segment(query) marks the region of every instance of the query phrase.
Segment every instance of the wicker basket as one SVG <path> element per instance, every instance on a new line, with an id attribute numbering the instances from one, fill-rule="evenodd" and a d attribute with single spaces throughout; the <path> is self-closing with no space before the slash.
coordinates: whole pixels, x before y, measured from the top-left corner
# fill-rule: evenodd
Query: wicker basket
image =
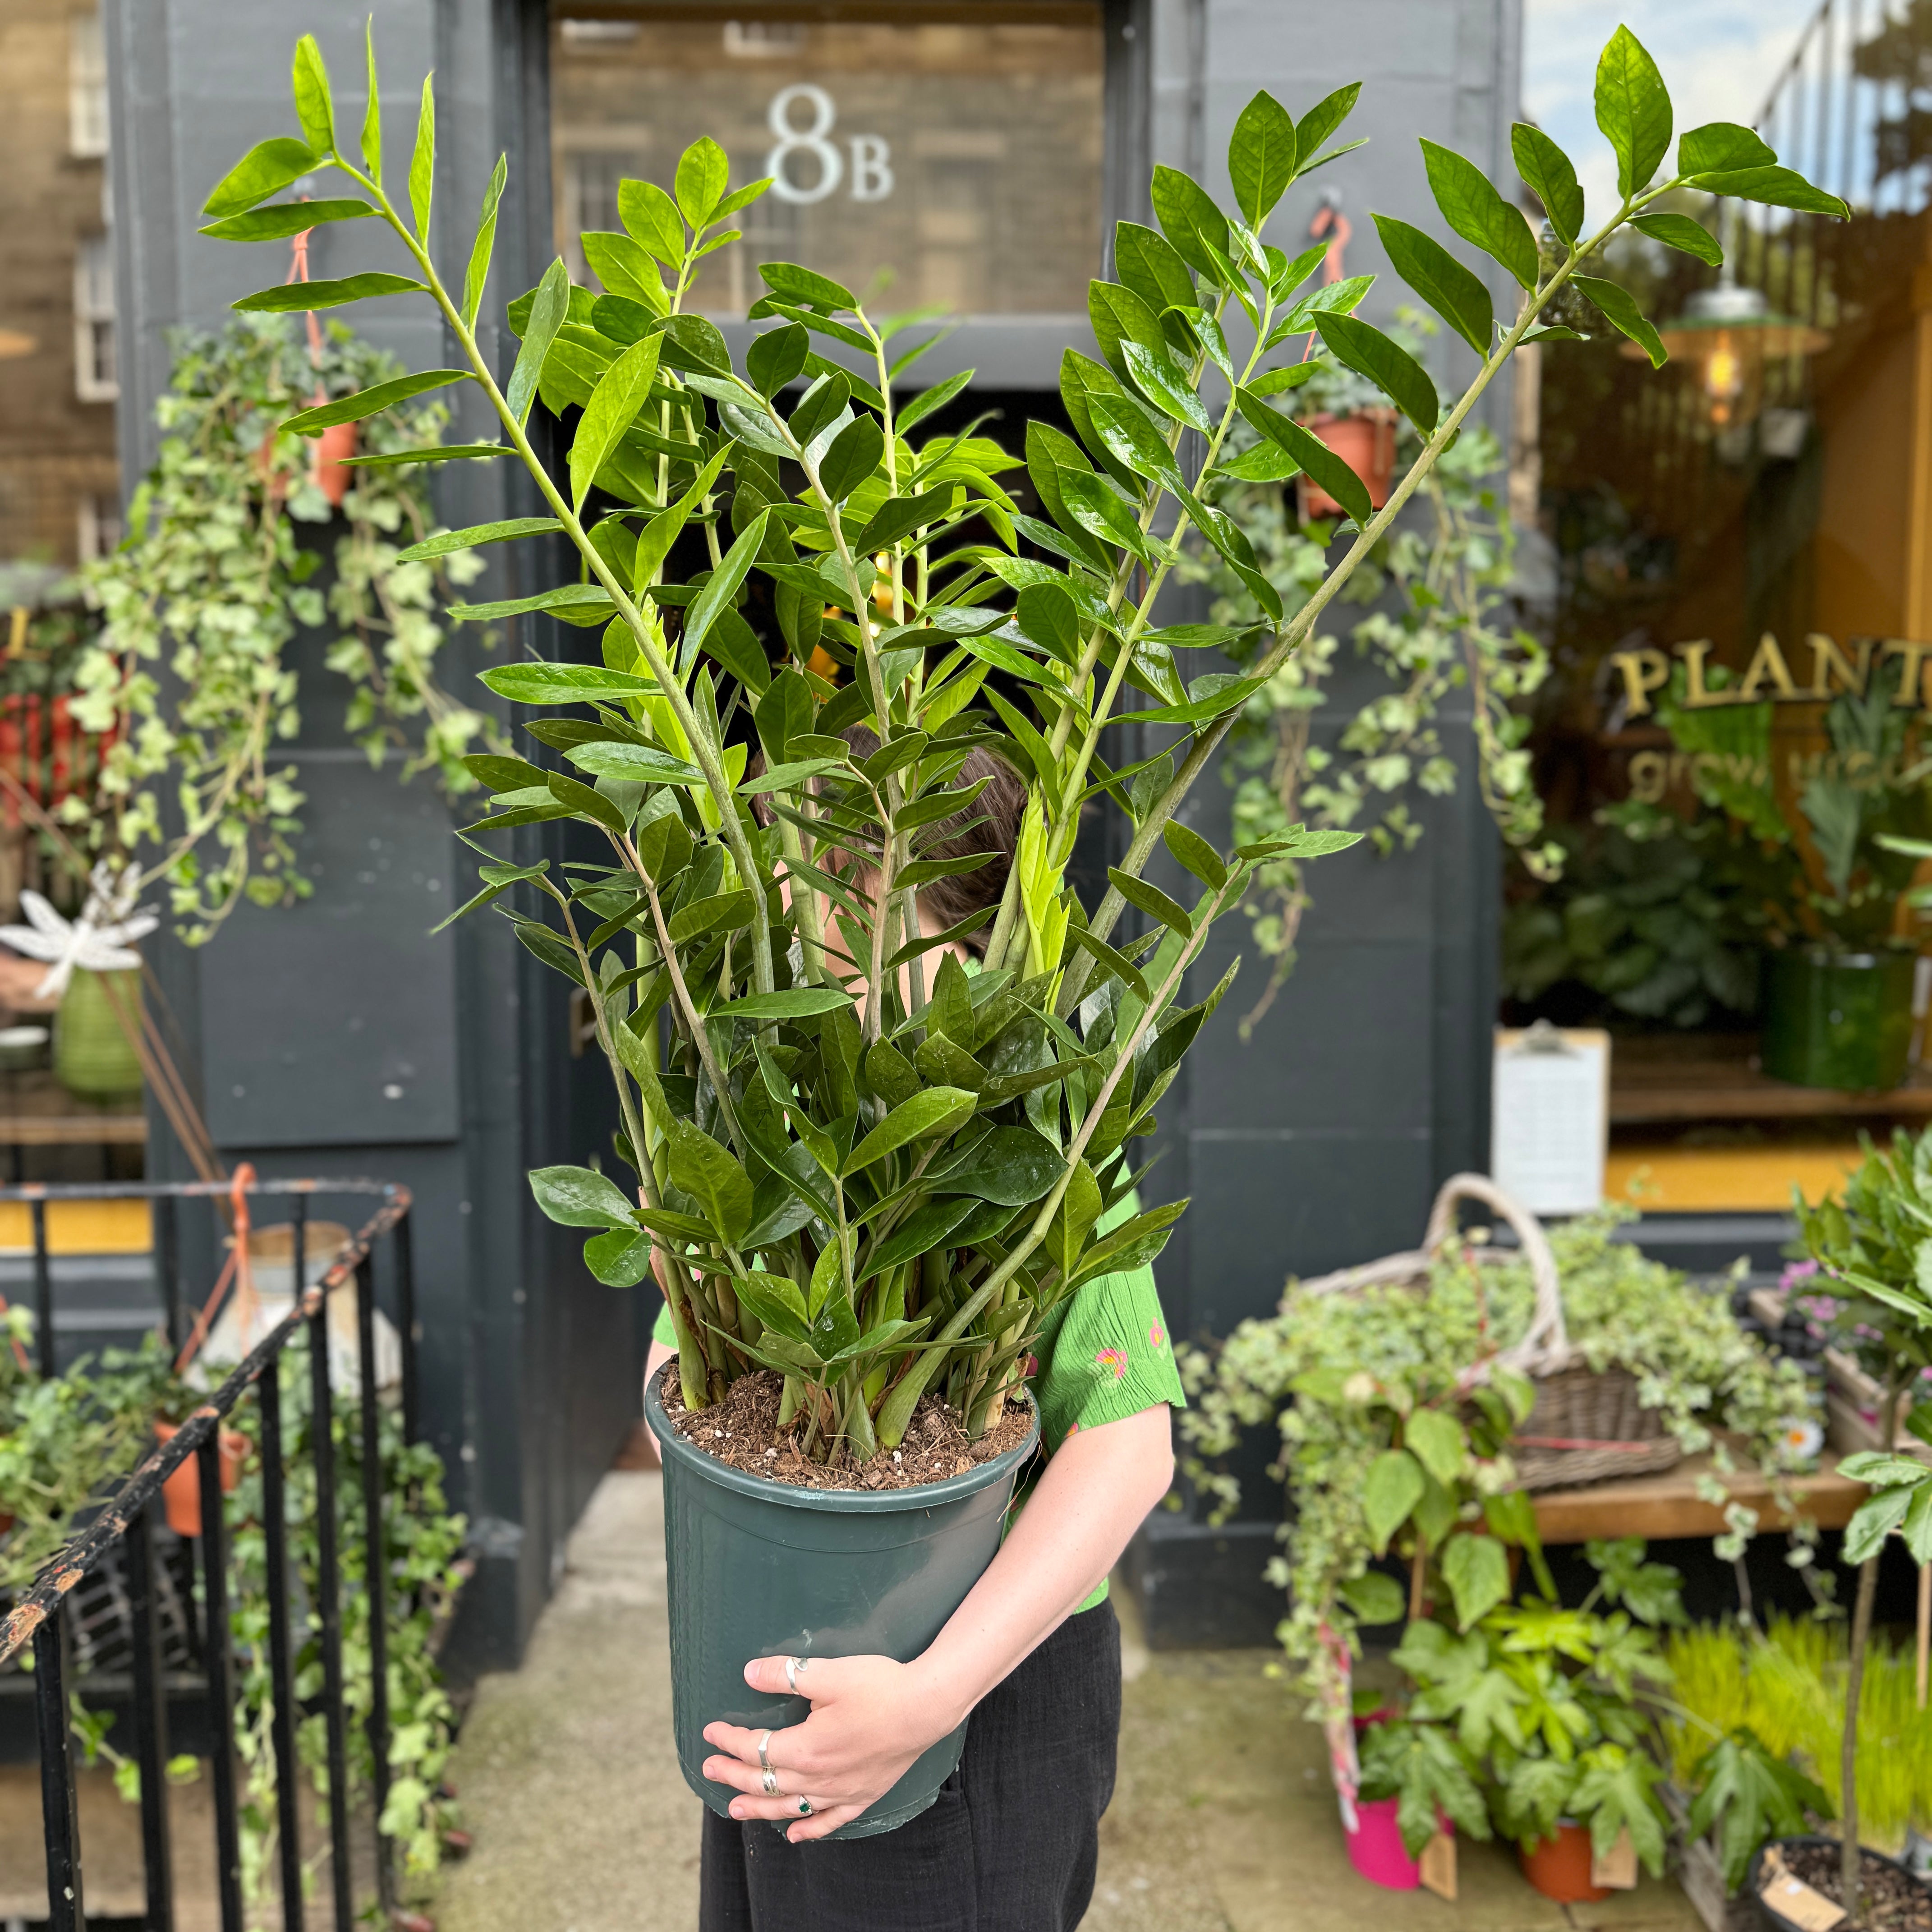
<path id="1" fill-rule="evenodd" d="M 1682 1454 L 1679 1444 L 1664 1429 L 1660 1413 L 1639 1406 L 1636 1378 L 1622 1367 L 1594 1372 L 1582 1364 L 1567 1339 L 1557 1267 L 1544 1232 L 1536 1219 L 1486 1177 L 1467 1173 L 1450 1178 L 1436 1196 L 1420 1247 L 1301 1283 L 1302 1293 L 1350 1292 L 1382 1283 L 1424 1288 L 1441 1250 L 1454 1233 L 1456 1208 L 1466 1199 L 1489 1208 L 1516 1233 L 1535 1286 L 1535 1305 L 1529 1328 L 1522 1340 L 1496 1358 L 1497 1365 L 1532 1377 L 1538 1395 L 1532 1414 L 1517 1432 L 1511 1451 L 1522 1490 L 1538 1490 L 1660 1472 L 1675 1466 Z"/>

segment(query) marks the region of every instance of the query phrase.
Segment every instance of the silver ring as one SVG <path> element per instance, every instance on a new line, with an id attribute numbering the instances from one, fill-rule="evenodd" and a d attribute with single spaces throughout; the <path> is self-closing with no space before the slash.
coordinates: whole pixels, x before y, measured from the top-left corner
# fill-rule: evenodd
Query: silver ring
<path id="1" fill-rule="evenodd" d="M 800 1816 L 809 1816 L 812 1814 L 814 1808 L 808 1798 L 801 1796 L 797 1800 L 798 1811 Z"/>
<path id="2" fill-rule="evenodd" d="M 761 1780 L 764 1790 L 766 1796 L 776 1796 L 778 1791 L 778 1773 L 768 1766 L 763 1771 Z"/>
<path id="3" fill-rule="evenodd" d="M 767 1730 L 762 1733 L 757 1743 L 757 1754 L 760 1768 L 768 1776 L 772 1770 L 768 1756 L 768 1748 L 772 1734 L 772 1730 Z"/>
<path id="4" fill-rule="evenodd" d="M 789 1656 L 784 1660 L 784 1670 L 788 1688 L 794 1694 L 799 1694 L 798 1676 L 806 1668 L 808 1660 Z"/>

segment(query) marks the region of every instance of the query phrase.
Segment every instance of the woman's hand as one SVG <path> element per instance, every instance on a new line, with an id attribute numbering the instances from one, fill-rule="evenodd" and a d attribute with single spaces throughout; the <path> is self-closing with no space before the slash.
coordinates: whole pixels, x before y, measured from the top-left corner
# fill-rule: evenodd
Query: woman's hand
<path id="1" fill-rule="evenodd" d="M 794 1844 L 820 1838 L 850 1822 L 888 1792 L 922 1754 L 955 1729 L 964 1717 L 926 1684 L 919 1662 L 905 1665 L 880 1654 L 806 1660 L 798 1666 L 796 1690 L 812 1700 L 812 1713 L 802 1724 L 771 1732 L 766 1756 L 777 1779 L 778 1796 L 766 1796 L 757 1748 L 764 1732 L 717 1722 L 705 1728 L 704 1739 L 723 1754 L 706 1760 L 703 1775 L 740 1792 L 730 1804 L 734 1819 L 795 1820 L 786 1836 Z M 755 1690 L 776 1694 L 788 1691 L 784 1657 L 755 1658 L 745 1668 L 746 1681 Z"/>

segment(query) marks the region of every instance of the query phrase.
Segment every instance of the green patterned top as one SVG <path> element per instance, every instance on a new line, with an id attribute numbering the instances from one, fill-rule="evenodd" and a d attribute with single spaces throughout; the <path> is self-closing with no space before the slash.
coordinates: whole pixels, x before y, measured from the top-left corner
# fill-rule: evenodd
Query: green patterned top
<path id="1" fill-rule="evenodd" d="M 1050 1312 L 1036 1346 L 1030 1384 L 1040 1411 L 1042 1450 L 1048 1455 L 1075 1432 L 1126 1418 L 1161 1403 L 1184 1408 L 1186 1403 L 1151 1267 L 1144 1265 L 1130 1271 L 1102 1275 L 1083 1286 Z M 1139 1211 L 1137 1196 L 1132 1191 L 1102 1220 L 1098 1232 L 1106 1232 Z M 675 1335 L 668 1306 L 660 1312 L 653 1339 L 675 1348 Z M 1108 1587 L 1105 1579 L 1078 1609 L 1084 1611 L 1105 1600 Z"/>

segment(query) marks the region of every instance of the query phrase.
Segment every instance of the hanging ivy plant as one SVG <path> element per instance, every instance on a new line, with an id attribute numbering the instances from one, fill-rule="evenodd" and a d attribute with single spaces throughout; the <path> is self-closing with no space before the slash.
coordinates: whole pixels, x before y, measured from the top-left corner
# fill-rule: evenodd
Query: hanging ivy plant
<path id="1" fill-rule="evenodd" d="M 328 666 L 346 681 L 349 733 L 376 765 L 399 752 L 405 776 L 433 768 L 453 792 L 474 787 L 460 759 L 479 742 L 498 748 L 488 715 L 456 702 L 436 682 L 439 599 L 484 568 L 472 552 L 459 550 L 430 562 L 398 560 L 433 529 L 424 470 L 404 461 L 356 464 L 338 509 L 323 488 L 316 444 L 276 427 L 317 396 L 347 394 L 401 375 L 401 364 L 337 322 L 300 340 L 283 316 L 232 319 L 219 334 L 177 334 L 171 380 L 155 411 L 164 436 L 154 465 L 133 496 L 127 541 L 83 574 L 104 628 L 77 670 L 76 720 L 105 742 L 99 811 L 74 800 L 64 811 L 100 855 L 169 882 L 184 939 L 202 943 L 244 898 L 269 906 L 308 896 L 293 850 L 304 796 L 275 748 L 296 736 L 304 698 L 287 652 L 300 630 L 328 626 Z M 439 443 L 448 410 L 426 400 L 394 409 L 362 425 L 360 455 L 387 458 Z"/>

